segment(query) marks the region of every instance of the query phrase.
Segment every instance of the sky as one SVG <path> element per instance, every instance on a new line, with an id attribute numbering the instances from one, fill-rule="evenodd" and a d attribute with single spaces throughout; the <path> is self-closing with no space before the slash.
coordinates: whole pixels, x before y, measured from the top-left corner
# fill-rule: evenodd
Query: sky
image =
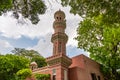
<path id="1" fill-rule="evenodd" d="M 77 41 L 74 39 L 77 35 L 76 30 L 78 26 L 78 25 L 82 19 L 80 16 L 71 14 L 70 12 L 70 8 L 69 6 L 65 7 L 62 7 L 59 0 L 58 1 L 58 2 L 55 0 L 49 0 L 49 2 L 46 0 L 45 1 L 45 3 L 47 7 L 47 9 L 44 15 L 39 15 L 40 19 L 39 23 L 36 25 L 31 24 L 31 22 L 27 20 L 28 21 L 24 24 L 19 24 L 18 22 L 24 21 L 22 19 L 18 20 L 17 20 L 12 17 L 10 12 L 7 14 L 3 14 L 5 15 L 0 16 L 0 53 L 3 54 L 11 53 L 11 49 L 12 50 L 15 48 L 24 48 L 29 50 L 32 49 L 38 51 L 42 56 L 47 57 L 52 55 L 53 50 L 53 46 L 51 42 L 51 37 L 54 32 L 53 27 L 54 17 L 54 13 L 60 9 L 66 14 L 66 26 L 67 24 L 66 32 L 67 36 L 68 34 L 69 39 L 66 46 L 67 47 L 66 51 L 68 56 L 71 57 L 78 55 L 83 54 L 87 56 L 89 56 L 89 53 L 84 51 L 85 50 L 79 49 L 77 47 Z"/>

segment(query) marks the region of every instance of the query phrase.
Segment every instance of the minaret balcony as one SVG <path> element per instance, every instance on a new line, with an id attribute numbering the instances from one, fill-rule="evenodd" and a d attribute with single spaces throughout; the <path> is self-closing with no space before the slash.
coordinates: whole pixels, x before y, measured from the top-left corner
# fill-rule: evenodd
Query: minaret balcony
<path id="1" fill-rule="evenodd" d="M 60 32 L 53 34 L 51 40 L 51 42 L 54 42 L 56 40 L 64 40 L 66 43 L 68 41 L 68 37 L 65 33 L 61 33 Z"/>
<path id="2" fill-rule="evenodd" d="M 66 27 L 66 22 L 64 21 L 54 21 L 53 26 L 54 30 L 55 29 L 58 27 L 63 27 L 64 30 Z"/>
<path id="3" fill-rule="evenodd" d="M 67 67 L 71 65 L 72 61 L 69 57 L 63 54 L 58 54 L 54 55 L 50 57 L 46 58 L 46 62 L 47 62 L 49 66 L 57 64 L 60 64 Z"/>

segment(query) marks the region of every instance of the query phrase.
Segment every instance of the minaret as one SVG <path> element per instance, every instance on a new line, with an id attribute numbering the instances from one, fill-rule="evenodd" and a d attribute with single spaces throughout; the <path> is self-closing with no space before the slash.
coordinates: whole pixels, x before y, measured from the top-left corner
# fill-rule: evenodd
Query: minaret
<path id="1" fill-rule="evenodd" d="M 65 15 L 63 11 L 59 10 L 60 11 L 57 11 L 54 15 L 55 20 L 53 24 L 54 32 L 54 34 L 52 36 L 51 41 L 53 44 L 53 55 L 62 54 L 66 55 L 66 44 L 68 40 L 68 37 L 65 33 L 66 24 Z"/>
<path id="2" fill-rule="evenodd" d="M 50 72 L 51 76 L 51 80 L 68 80 L 68 69 L 72 62 L 72 60 L 67 56 L 66 55 L 66 44 L 68 40 L 68 36 L 65 34 L 66 22 L 65 17 L 65 13 L 63 11 L 59 10 L 60 11 L 55 12 L 54 17 L 55 20 L 53 24 L 54 32 L 54 34 L 52 36 L 51 41 L 53 44 L 53 55 L 50 57 L 46 58 L 46 63 L 47 61 L 51 74 Z"/>

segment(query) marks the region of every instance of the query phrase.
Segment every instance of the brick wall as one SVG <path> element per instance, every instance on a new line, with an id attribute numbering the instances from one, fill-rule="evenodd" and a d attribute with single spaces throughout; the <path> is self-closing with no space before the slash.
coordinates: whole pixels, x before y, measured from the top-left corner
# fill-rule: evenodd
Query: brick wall
<path id="1" fill-rule="evenodd" d="M 91 75 L 91 73 L 95 73 L 96 77 L 99 76 L 100 76 L 101 80 L 104 80 L 103 77 L 102 73 L 100 71 L 100 65 L 96 62 L 87 57 L 82 54 L 83 55 L 79 55 L 72 58 L 72 63 L 70 67 L 69 68 L 69 79 L 72 80 L 92 80 Z"/>

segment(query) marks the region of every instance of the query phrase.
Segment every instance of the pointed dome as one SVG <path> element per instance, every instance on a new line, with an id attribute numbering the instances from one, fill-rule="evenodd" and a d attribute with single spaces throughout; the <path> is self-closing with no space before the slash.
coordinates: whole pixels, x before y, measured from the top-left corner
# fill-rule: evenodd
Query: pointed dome
<path id="1" fill-rule="evenodd" d="M 65 17 L 65 13 L 63 11 L 59 10 L 55 12 L 54 17 L 54 18 L 59 17 L 61 17 L 63 20 Z"/>
<path id="2" fill-rule="evenodd" d="M 31 62 L 30 65 L 33 66 L 33 65 L 37 66 L 37 63 L 35 62 Z"/>

